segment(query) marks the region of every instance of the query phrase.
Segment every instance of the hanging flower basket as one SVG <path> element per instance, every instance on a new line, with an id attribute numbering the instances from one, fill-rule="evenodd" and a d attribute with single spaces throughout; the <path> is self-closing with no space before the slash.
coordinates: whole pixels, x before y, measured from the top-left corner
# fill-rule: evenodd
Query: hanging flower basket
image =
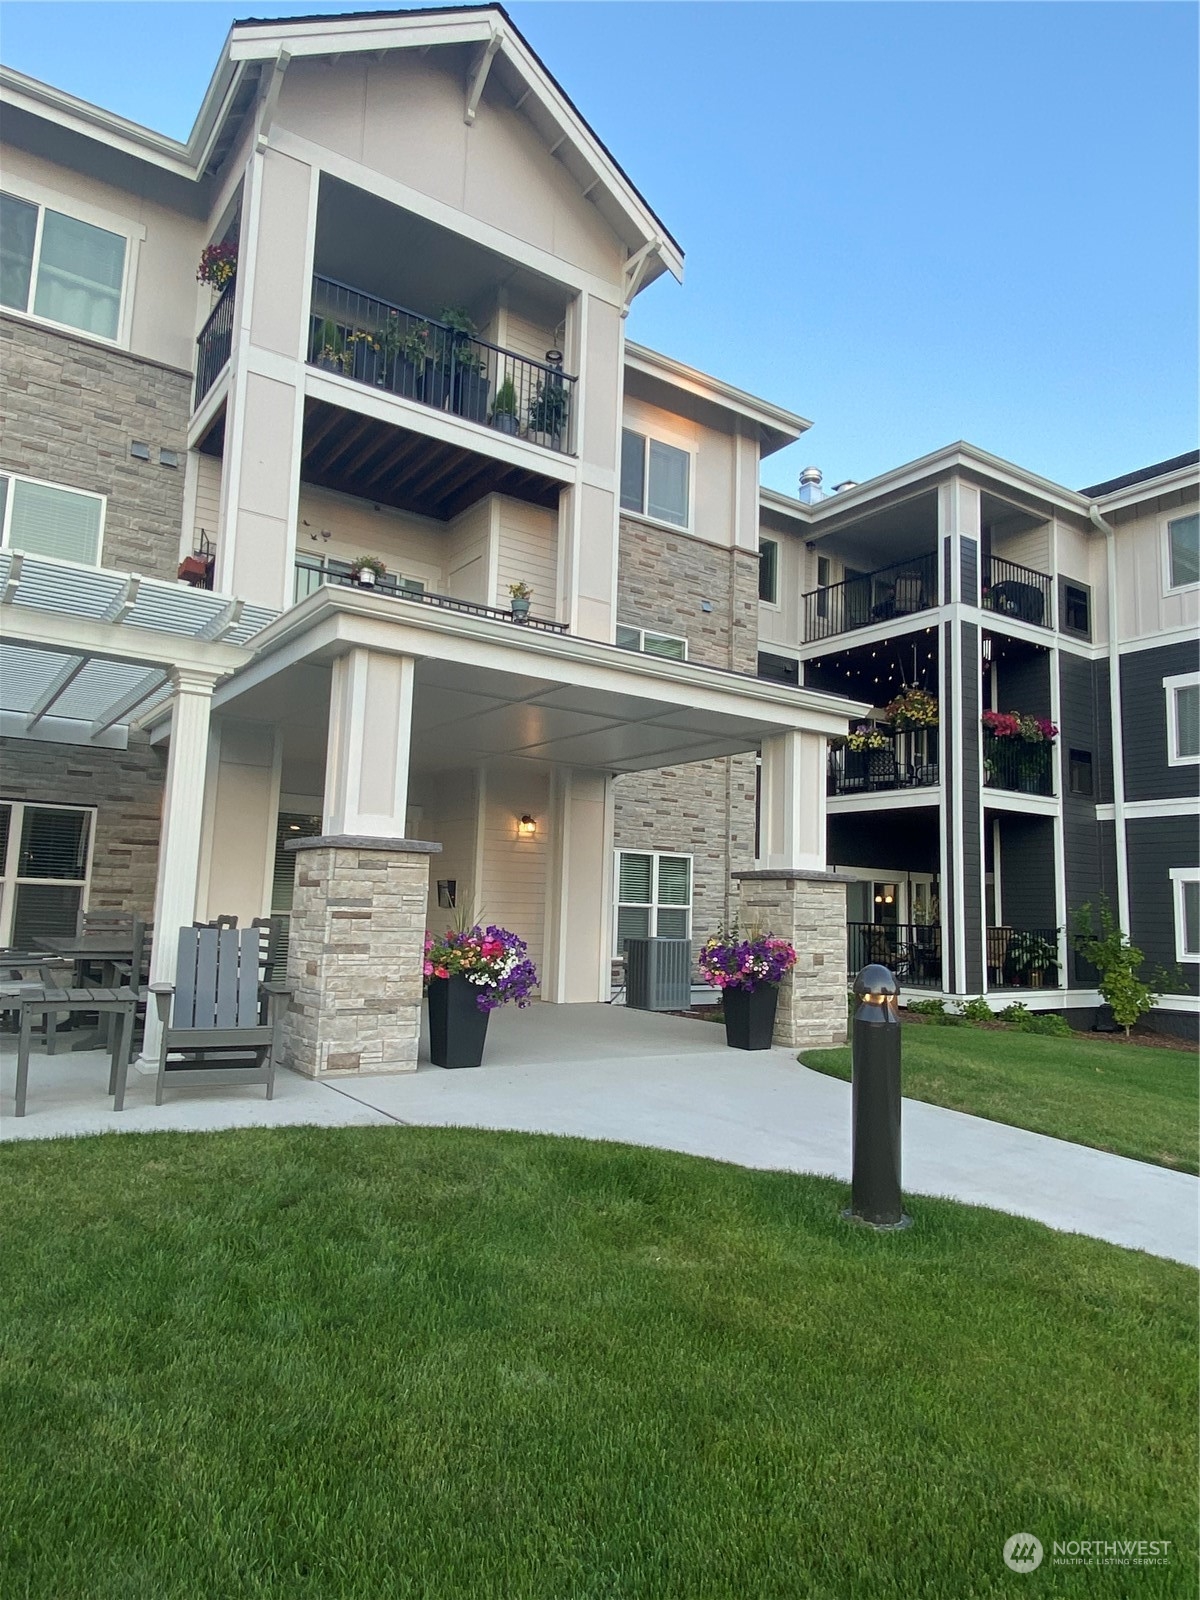
<path id="1" fill-rule="evenodd" d="M 938 704 L 935 697 L 922 688 L 915 687 L 905 690 L 892 700 L 884 710 L 883 716 L 898 731 L 936 727 L 939 720 Z"/>
<path id="2" fill-rule="evenodd" d="M 223 290 L 236 274 L 238 253 L 236 244 L 230 241 L 221 241 L 207 246 L 202 253 L 196 276 L 198 281 L 207 285 L 218 291 Z"/>
<path id="3" fill-rule="evenodd" d="M 862 723 L 856 726 L 847 737 L 845 741 L 847 748 L 854 752 L 876 751 L 892 748 L 892 737 L 888 732 L 871 724 Z"/>

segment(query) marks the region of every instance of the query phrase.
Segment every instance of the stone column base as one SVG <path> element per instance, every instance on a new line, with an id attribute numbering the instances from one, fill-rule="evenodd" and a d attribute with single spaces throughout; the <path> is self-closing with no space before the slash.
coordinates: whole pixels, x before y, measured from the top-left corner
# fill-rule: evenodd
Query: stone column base
<path id="1" fill-rule="evenodd" d="M 798 962 L 780 987 L 774 1037 L 775 1045 L 798 1049 L 844 1045 L 848 1036 L 847 979 L 846 884 L 852 880 L 844 874 L 796 869 L 771 869 L 735 872 L 733 876 L 740 884 L 739 922 L 743 932 L 755 926 L 794 943 Z"/>
<path id="2" fill-rule="evenodd" d="M 288 848 L 296 851 L 296 874 L 288 953 L 288 979 L 293 991 L 283 1031 L 283 1064 L 311 1077 L 416 1071 L 420 1026 L 429 858 L 441 845 L 413 840 L 331 835 L 289 841 Z"/>

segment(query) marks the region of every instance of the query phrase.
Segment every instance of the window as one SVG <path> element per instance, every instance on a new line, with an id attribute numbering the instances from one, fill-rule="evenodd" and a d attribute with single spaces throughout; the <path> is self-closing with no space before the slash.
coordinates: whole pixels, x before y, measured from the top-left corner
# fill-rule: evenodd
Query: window
<path id="1" fill-rule="evenodd" d="M 1168 588 L 1172 590 L 1200 583 L 1200 514 L 1195 513 L 1168 521 L 1166 531 L 1168 579 Z"/>
<path id="2" fill-rule="evenodd" d="M 779 547 L 776 541 L 760 540 L 759 551 L 759 600 L 771 604 L 776 604 L 778 599 L 778 581 Z"/>
<path id="3" fill-rule="evenodd" d="M 621 467 L 621 508 L 681 527 L 688 526 L 690 458 L 686 451 L 623 428 Z"/>
<path id="4" fill-rule="evenodd" d="M 1176 957 L 1179 961 L 1200 962 L 1200 868 L 1172 868 L 1170 872 L 1174 901 Z"/>
<path id="5" fill-rule="evenodd" d="M 1166 697 L 1167 741 L 1168 764 L 1172 766 L 1200 764 L 1200 672 L 1170 676 L 1163 680 Z"/>
<path id="6" fill-rule="evenodd" d="M 1072 749 L 1069 752 L 1069 792 L 1074 795 L 1092 796 L 1094 792 L 1093 760 L 1091 752 Z"/>
<path id="7" fill-rule="evenodd" d="M 1072 582 L 1064 581 L 1062 585 L 1061 598 L 1061 625 L 1064 630 L 1085 637 L 1090 637 L 1090 590 L 1087 586 Z"/>
<path id="8" fill-rule="evenodd" d="M 0 945 L 28 948 L 40 937 L 74 935 L 85 902 L 90 870 L 95 813 L 93 809 L 35 805 L 5 801 L 0 806 Z"/>
<path id="9" fill-rule="evenodd" d="M 109 340 L 118 336 L 127 249 L 125 236 L 5 193 L 0 196 L 0 304 Z"/>
<path id="10" fill-rule="evenodd" d="M 99 563 L 105 505 L 103 496 L 44 483 L 10 474 L 0 474 L 0 545 L 30 554 L 47 556 L 93 566 Z"/>
<path id="11" fill-rule="evenodd" d="M 687 660 L 687 640 L 681 637 L 671 636 L 618 623 L 615 633 L 615 643 L 621 648 L 678 660 Z"/>
<path id="12" fill-rule="evenodd" d="M 615 933 L 615 952 L 623 953 L 627 939 L 647 937 L 691 938 L 692 856 L 659 852 L 636 852 L 618 851 L 617 856 L 617 879 Z"/>

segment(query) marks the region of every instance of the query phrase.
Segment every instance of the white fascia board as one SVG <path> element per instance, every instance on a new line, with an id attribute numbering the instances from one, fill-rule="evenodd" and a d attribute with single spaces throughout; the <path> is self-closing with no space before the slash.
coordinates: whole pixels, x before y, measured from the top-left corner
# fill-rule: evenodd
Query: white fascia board
<path id="1" fill-rule="evenodd" d="M 1190 487 L 1200 486 L 1200 467 L 1188 466 L 1154 479 L 1150 479 L 1098 498 L 1093 503 L 1104 513 L 1134 505 L 1142 501 L 1154 499 Z M 1119 526 L 1116 531 L 1119 537 L 1121 530 Z"/>
<path id="2" fill-rule="evenodd" d="M 197 171 L 190 146 L 149 129 L 7 67 L 0 67 L 0 103 L 22 110 L 125 154 L 160 167 L 178 176 L 195 180 Z"/>
<path id="3" fill-rule="evenodd" d="M 747 418 L 763 428 L 784 436 L 776 448 L 795 441 L 813 425 L 810 421 L 662 353 L 627 340 L 625 347 L 625 365 L 632 370 L 666 383 L 728 411 Z"/>
<path id="4" fill-rule="evenodd" d="M 256 659 L 220 691 L 221 704 L 297 661 L 321 655 L 331 657 L 359 645 L 389 653 L 470 662 L 487 669 L 529 676 L 540 673 L 563 682 L 608 687 L 643 698 L 674 700 L 682 707 L 752 716 L 780 726 L 840 736 L 849 720 L 864 716 L 870 708 L 862 702 L 782 685 L 746 675 L 650 656 L 566 634 L 522 630 L 517 639 L 511 626 L 496 620 L 392 601 L 385 596 L 325 586 L 279 617 L 251 641 Z"/>

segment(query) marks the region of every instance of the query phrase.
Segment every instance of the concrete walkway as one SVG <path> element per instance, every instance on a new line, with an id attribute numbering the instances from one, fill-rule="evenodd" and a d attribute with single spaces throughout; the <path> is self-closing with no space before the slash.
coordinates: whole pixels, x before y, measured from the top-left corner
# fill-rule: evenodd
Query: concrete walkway
<path id="1" fill-rule="evenodd" d="M 116 1116 L 106 1095 L 107 1060 L 91 1052 L 32 1058 L 27 1117 L 13 1117 L 15 1053 L 8 1040 L 0 1054 L 0 1139 L 20 1139 L 116 1131 L 208 1130 L 241 1126 L 412 1124 L 510 1129 L 622 1141 L 712 1157 L 750 1167 L 822 1174 L 848 1180 L 850 1171 L 850 1085 L 800 1067 L 789 1052 L 734 1053 L 711 1024 L 612 1008 L 535 1006 L 526 1012 L 501 1011 L 492 1016 L 485 1066 L 474 1071 L 445 1071 L 425 1065 L 415 1074 L 358 1078 L 319 1083 L 282 1071 L 270 1104 L 259 1089 L 175 1089 L 161 1109 L 153 1105 L 153 1080 L 131 1072 L 126 1111 Z M 911 1100 L 903 1107 L 903 1177 L 906 1190 L 982 1205 L 1194 1265 L 1200 1253 L 1200 1179 Z"/>

